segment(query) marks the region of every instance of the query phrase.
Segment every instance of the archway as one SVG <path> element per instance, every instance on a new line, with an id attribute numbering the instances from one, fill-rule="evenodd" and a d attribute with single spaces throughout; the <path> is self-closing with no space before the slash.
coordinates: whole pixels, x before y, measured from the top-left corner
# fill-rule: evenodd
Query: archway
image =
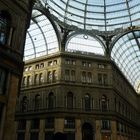
<path id="1" fill-rule="evenodd" d="M 82 140 L 94 140 L 93 137 L 93 129 L 92 125 L 88 123 L 84 123 L 82 127 Z"/>

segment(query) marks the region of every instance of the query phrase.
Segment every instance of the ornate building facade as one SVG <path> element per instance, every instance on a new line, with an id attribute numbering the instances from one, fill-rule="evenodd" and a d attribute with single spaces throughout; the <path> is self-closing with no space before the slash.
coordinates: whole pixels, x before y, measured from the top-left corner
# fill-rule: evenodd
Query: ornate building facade
<path id="1" fill-rule="evenodd" d="M 133 88 L 113 61 L 105 57 L 96 55 L 91 53 L 89 54 L 83 54 L 79 52 L 72 53 L 70 52 L 59 52 L 49 56 L 27 61 L 25 64 L 23 76 L 22 85 L 17 103 L 16 122 L 17 120 L 17 140 L 52 140 L 55 133 L 65 133 L 67 140 L 138 140 L 140 129 L 139 130 L 140 123 L 137 117 L 139 111 L 138 100 L 138 96 Z"/>

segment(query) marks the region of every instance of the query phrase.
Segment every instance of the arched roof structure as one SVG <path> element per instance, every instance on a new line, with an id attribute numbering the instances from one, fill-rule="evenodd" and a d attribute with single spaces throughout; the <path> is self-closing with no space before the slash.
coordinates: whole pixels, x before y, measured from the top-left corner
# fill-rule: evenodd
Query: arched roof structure
<path id="1" fill-rule="evenodd" d="M 101 31 L 111 31 L 120 28 L 124 28 L 122 29 L 132 26 L 138 26 L 140 25 L 139 21 L 140 15 L 140 1 L 138 0 L 41 0 L 44 5 L 48 5 L 50 9 L 50 11 L 56 19 L 60 21 L 64 26 L 68 25 L 75 26 L 82 29 L 89 30 L 95 29 Z"/>
<path id="2" fill-rule="evenodd" d="M 91 48 L 90 52 L 97 54 L 100 53 L 101 55 L 110 53 L 110 57 L 118 66 L 132 85 L 137 91 L 137 87 L 139 87 L 140 79 L 140 30 L 139 32 L 140 24 L 140 0 L 78 0 L 37 0 L 36 8 L 38 5 L 40 10 L 41 7 L 44 11 L 43 13 L 37 10 L 33 9 L 30 27 L 27 32 L 27 34 L 25 46 L 24 59 L 27 60 L 36 58 L 57 52 L 63 43 L 61 41 L 63 40 L 65 44 L 65 50 L 68 51 L 71 49 L 78 51 L 83 51 L 87 48 Z M 49 19 L 51 18 L 59 25 L 55 27 L 59 27 L 59 36 L 55 31 Z M 85 39 L 89 39 L 92 43 L 87 44 Z M 78 32 L 78 36 L 73 34 L 74 31 Z M 49 15 L 47 14 L 45 10 L 49 11 Z M 100 41 L 96 39 L 100 37 Z M 69 34 L 72 37 L 68 38 Z M 60 40 L 57 39 L 58 35 Z M 111 31 L 114 34 L 110 34 Z M 79 42 L 82 42 L 82 45 Z M 97 33 L 94 31 L 98 31 Z M 81 47 L 83 45 L 85 47 Z"/>
<path id="3" fill-rule="evenodd" d="M 117 40 L 112 49 L 111 54 L 112 59 L 114 60 L 124 74 L 130 82 L 136 89 L 140 80 L 140 31 L 133 31 L 124 35 L 120 38 Z"/>
<path id="4" fill-rule="evenodd" d="M 57 36 L 53 27 L 51 23 L 47 17 L 42 13 L 39 11 L 34 9 L 32 12 L 32 16 L 29 29 L 28 30 L 26 35 L 26 39 L 24 55 L 24 59 L 27 60 L 32 59 L 49 54 L 56 52 L 59 49 Z"/>

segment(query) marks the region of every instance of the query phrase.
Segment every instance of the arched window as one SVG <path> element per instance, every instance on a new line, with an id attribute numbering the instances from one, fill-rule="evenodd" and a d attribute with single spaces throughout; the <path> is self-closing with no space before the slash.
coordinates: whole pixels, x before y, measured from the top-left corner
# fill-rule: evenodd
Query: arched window
<path id="1" fill-rule="evenodd" d="M 48 78 L 47 78 L 49 83 L 52 82 L 52 72 L 50 70 L 48 73 Z"/>
<path id="2" fill-rule="evenodd" d="M 27 76 L 27 86 L 31 85 L 31 76 Z"/>
<path id="3" fill-rule="evenodd" d="M 25 86 L 26 84 L 26 77 L 23 77 L 22 82 L 22 86 Z"/>
<path id="4" fill-rule="evenodd" d="M 72 109 L 73 107 L 73 93 L 72 92 L 68 92 L 67 95 L 67 107 L 68 109 Z"/>
<path id="5" fill-rule="evenodd" d="M 22 112 L 27 111 L 28 100 L 26 96 L 24 96 L 21 102 L 21 110 L 24 111 Z"/>
<path id="6" fill-rule="evenodd" d="M 37 94 L 35 97 L 35 110 L 38 110 L 40 106 L 41 98 L 40 100 L 40 95 Z"/>
<path id="7" fill-rule="evenodd" d="M 10 14 L 9 16 L 8 12 L 4 11 L 0 11 L 0 45 L 5 45 L 7 43 L 9 31 L 10 27 L 9 29 L 10 25 Z"/>
<path id="8" fill-rule="evenodd" d="M 43 74 L 41 72 L 39 75 L 39 84 L 43 83 L 44 81 Z"/>
<path id="9" fill-rule="evenodd" d="M 57 78 L 57 73 L 55 69 L 53 72 L 53 82 L 56 82 Z"/>
<path id="10" fill-rule="evenodd" d="M 39 78 L 38 74 L 35 74 L 34 83 L 37 84 L 39 83 Z"/>
<path id="11" fill-rule="evenodd" d="M 84 97 L 85 106 L 85 110 L 88 111 L 91 109 L 91 100 L 89 95 L 87 93 Z"/>
<path id="12" fill-rule="evenodd" d="M 48 109 L 53 109 L 54 107 L 54 95 L 51 91 L 51 93 L 49 93 L 48 100 Z"/>
<path id="13" fill-rule="evenodd" d="M 106 96 L 104 94 L 101 98 L 101 107 L 102 111 L 107 111 L 108 109 L 108 101 Z"/>

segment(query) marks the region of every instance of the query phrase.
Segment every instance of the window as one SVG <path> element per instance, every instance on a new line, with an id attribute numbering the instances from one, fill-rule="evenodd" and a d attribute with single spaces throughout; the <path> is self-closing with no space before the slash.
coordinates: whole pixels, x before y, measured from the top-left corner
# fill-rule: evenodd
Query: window
<path id="1" fill-rule="evenodd" d="M 39 129 L 40 121 L 39 119 L 35 119 L 31 120 L 31 129 Z"/>
<path id="2" fill-rule="evenodd" d="M 10 15 L 5 11 L 0 11 L 0 45 L 5 45 L 7 43 L 8 39 L 9 35 L 8 37 L 10 28 L 10 23 L 11 19 L 10 21 Z"/>
<path id="3" fill-rule="evenodd" d="M 39 69 L 39 64 L 36 64 L 35 67 L 35 69 Z"/>
<path id="4" fill-rule="evenodd" d="M 5 70 L 0 68 L 0 94 L 4 94 L 6 89 L 6 81 L 7 75 Z"/>
<path id="5" fill-rule="evenodd" d="M 73 118 L 65 118 L 64 126 L 65 124 L 65 126 L 63 127 L 68 128 L 74 129 L 75 127 L 75 119 Z"/>
<path id="6" fill-rule="evenodd" d="M 56 82 L 57 80 L 57 73 L 55 69 L 53 72 L 53 82 Z"/>
<path id="7" fill-rule="evenodd" d="M 105 65 L 103 64 L 98 64 L 98 68 L 104 69 L 105 67 Z"/>
<path id="8" fill-rule="evenodd" d="M 25 130 L 26 128 L 26 120 L 20 120 L 18 123 L 18 130 Z"/>
<path id="9" fill-rule="evenodd" d="M 48 109 L 53 109 L 54 107 L 54 95 L 51 91 L 51 93 L 49 93 L 48 100 Z"/>
<path id="10" fill-rule="evenodd" d="M 27 111 L 28 104 L 28 100 L 26 96 L 24 96 L 21 102 L 21 109 L 23 112 Z"/>
<path id="11" fill-rule="evenodd" d="M 76 75 L 75 74 L 75 70 L 72 70 L 71 73 L 71 81 L 75 81 Z"/>
<path id="12" fill-rule="evenodd" d="M 107 85 L 107 74 L 100 74 L 102 73 L 98 74 L 98 83 L 101 85 Z"/>
<path id="13" fill-rule="evenodd" d="M 44 68 L 44 63 L 41 63 L 40 66 L 40 68 Z"/>
<path id="14" fill-rule="evenodd" d="M 52 82 L 52 72 L 50 70 L 48 73 L 48 81 L 49 83 Z"/>
<path id="15" fill-rule="evenodd" d="M 108 101 L 106 96 L 104 94 L 101 99 L 101 107 L 102 111 L 107 111 L 108 109 Z"/>
<path id="16" fill-rule="evenodd" d="M 36 95 L 35 98 L 35 110 L 38 110 L 40 106 L 41 100 L 40 95 Z"/>
<path id="17" fill-rule="evenodd" d="M 38 132 L 31 132 L 30 136 L 30 140 L 39 140 L 39 137 Z"/>
<path id="18" fill-rule="evenodd" d="M 83 71 L 82 73 L 82 77 L 80 78 L 82 78 L 82 82 L 85 83 L 86 81 L 86 72 Z"/>
<path id="19" fill-rule="evenodd" d="M 65 64 L 70 64 L 70 60 L 68 59 L 66 59 L 65 62 Z"/>
<path id="20" fill-rule="evenodd" d="M 54 128 L 54 118 L 52 117 L 48 118 L 46 118 L 45 123 L 45 128 L 47 129 L 50 128 L 48 129 L 53 128 Z"/>
<path id="21" fill-rule="evenodd" d="M 87 93 L 84 97 L 85 106 L 85 110 L 88 111 L 90 111 L 91 107 L 91 100 L 89 95 Z"/>
<path id="22" fill-rule="evenodd" d="M 68 109 L 72 109 L 73 107 L 73 93 L 69 92 L 68 94 L 67 92 L 67 107 Z"/>
<path id="23" fill-rule="evenodd" d="M 55 65 L 57 65 L 57 60 L 54 60 L 53 63 Z"/>
<path id="24" fill-rule="evenodd" d="M 18 132 L 17 135 L 17 140 L 25 140 L 25 133 L 23 132 Z"/>
<path id="25" fill-rule="evenodd" d="M 70 70 L 65 70 L 65 80 L 68 81 L 70 80 Z"/>
<path id="26" fill-rule="evenodd" d="M 101 129 L 106 130 L 110 130 L 111 128 L 110 124 L 110 120 L 102 120 Z"/>
<path id="27" fill-rule="evenodd" d="M 87 74 L 87 81 L 88 83 L 92 83 L 92 74 L 93 73 L 89 72 Z"/>
<path id="28" fill-rule="evenodd" d="M 86 67 L 86 62 L 83 61 L 82 64 L 83 67 Z"/>
<path id="29" fill-rule="evenodd" d="M 48 66 L 52 66 L 53 64 L 52 60 L 51 62 L 50 60 L 48 63 Z"/>
<path id="30" fill-rule="evenodd" d="M 43 73 L 40 73 L 39 76 L 39 84 L 42 84 L 44 81 Z"/>
<path id="31" fill-rule="evenodd" d="M 31 76 L 27 76 L 27 86 L 31 85 Z"/>
<path id="32" fill-rule="evenodd" d="M 37 74 L 35 74 L 34 83 L 37 84 L 39 83 L 39 75 Z"/>
<path id="33" fill-rule="evenodd" d="M 76 61 L 75 60 L 71 60 L 72 64 L 72 65 L 76 65 Z"/>
<path id="34" fill-rule="evenodd" d="M 45 133 L 45 140 L 53 140 L 54 138 L 54 132 L 52 131 L 48 131 L 46 132 Z"/>

